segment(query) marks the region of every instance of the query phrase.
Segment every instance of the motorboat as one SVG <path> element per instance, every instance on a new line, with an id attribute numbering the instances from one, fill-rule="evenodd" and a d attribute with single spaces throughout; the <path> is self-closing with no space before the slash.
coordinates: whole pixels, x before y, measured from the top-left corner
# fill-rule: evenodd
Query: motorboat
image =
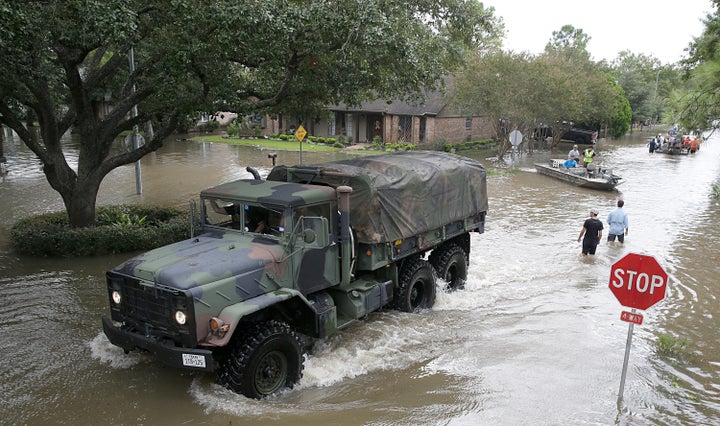
<path id="1" fill-rule="evenodd" d="M 614 190 L 616 186 L 621 183 L 621 177 L 613 173 L 611 169 L 605 168 L 594 163 L 590 163 L 587 168 L 580 166 L 567 169 L 563 167 L 564 160 L 556 159 L 552 159 L 546 164 L 536 163 L 535 167 L 538 173 L 553 177 L 570 183 L 580 187 L 601 190 Z"/>

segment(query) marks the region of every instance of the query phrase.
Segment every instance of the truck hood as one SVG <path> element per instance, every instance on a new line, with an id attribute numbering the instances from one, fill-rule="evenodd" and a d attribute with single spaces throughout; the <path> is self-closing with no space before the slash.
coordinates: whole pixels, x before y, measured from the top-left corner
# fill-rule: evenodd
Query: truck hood
<path id="1" fill-rule="evenodd" d="M 152 250 L 129 260 L 112 270 L 116 272 L 172 288 L 186 290 L 223 279 L 233 277 L 242 277 L 242 281 L 259 282 L 268 264 L 274 264 L 282 259 L 282 247 L 277 241 L 241 233 L 211 231 L 197 237 Z"/>

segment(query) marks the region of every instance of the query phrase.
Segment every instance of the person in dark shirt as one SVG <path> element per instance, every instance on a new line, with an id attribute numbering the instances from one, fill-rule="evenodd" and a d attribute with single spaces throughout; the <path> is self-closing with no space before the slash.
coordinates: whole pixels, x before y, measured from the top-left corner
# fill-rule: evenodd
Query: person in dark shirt
<path id="1" fill-rule="evenodd" d="M 590 212 L 590 216 L 584 223 L 577 240 L 579 243 L 582 238 L 582 255 L 585 256 L 589 254 L 594 255 L 596 251 L 596 248 L 602 237 L 603 223 L 597 219 L 599 212 L 597 208 L 593 208 Z"/>

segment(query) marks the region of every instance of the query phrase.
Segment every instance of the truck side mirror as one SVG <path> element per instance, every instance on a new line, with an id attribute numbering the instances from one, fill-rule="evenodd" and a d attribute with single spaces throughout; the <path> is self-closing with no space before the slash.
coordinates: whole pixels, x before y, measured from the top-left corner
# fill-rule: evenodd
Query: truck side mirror
<path id="1" fill-rule="evenodd" d="M 303 233 L 303 239 L 305 243 L 311 244 L 315 241 L 317 236 L 314 230 L 310 229 L 305 229 Z"/>
<path id="2" fill-rule="evenodd" d="M 323 217 L 302 217 L 302 232 L 301 237 L 306 246 L 317 248 L 321 248 L 326 247 L 329 243 L 329 227 L 327 218 Z"/>

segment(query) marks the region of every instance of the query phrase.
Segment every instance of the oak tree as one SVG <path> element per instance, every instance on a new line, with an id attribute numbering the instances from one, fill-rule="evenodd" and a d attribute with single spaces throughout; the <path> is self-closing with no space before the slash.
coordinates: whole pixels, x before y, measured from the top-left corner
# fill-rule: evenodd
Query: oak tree
<path id="1" fill-rule="evenodd" d="M 198 112 L 232 111 L 242 113 L 270 111 L 316 111 L 329 104 L 345 102 L 351 105 L 370 98 L 406 97 L 436 87 L 446 73 L 461 63 L 468 50 L 478 50 L 486 40 L 496 40 L 501 22 L 477 0 L 363 0 L 225 0 L 0 0 L 0 125 L 9 126 L 40 159 L 48 182 L 61 195 L 72 227 L 93 225 L 97 194 L 103 178 L 116 167 L 132 163 L 161 147 L 164 140 Z M 119 150 L 117 137 L 144 123 L 152 123 L 154 131 L 142 146 Z M 71 130 L 79 142 L 77 162 L 66 157 L 61 138 Z"/>

